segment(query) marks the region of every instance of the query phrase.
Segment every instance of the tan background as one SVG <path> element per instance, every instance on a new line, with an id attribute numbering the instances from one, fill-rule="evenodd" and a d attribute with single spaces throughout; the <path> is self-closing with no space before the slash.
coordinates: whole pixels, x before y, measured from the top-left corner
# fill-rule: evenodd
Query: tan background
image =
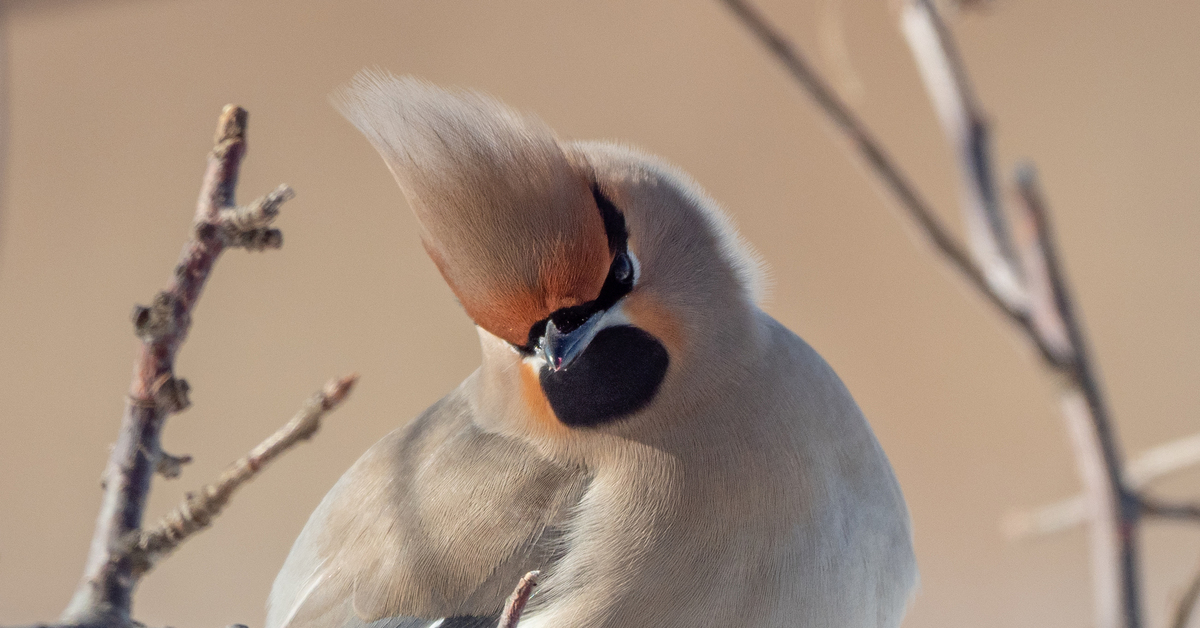
<path id="1" fill-rule="evenodd" d="M 1050 382 L 1011 330 L 922 247 L 796 88 L 715 2 L 346 2 L 238 0 L 10 1 L 5 11 L 7 142 L 0 243 L 0 624 L 55 618 L 76 583 L 99 499 L 98 477 L 115 431 L 135 347 L 127 315 L 164 283 L 185 234 L 216 114 L 227 101 L 251 110 L 250 151 L 240 189 L 246 200 L 286 180 L 300 192 L 281 218 L 287 247 L 270 255 L 233 252 L 220 261 L 177 369 L 192 382 L 194 408 L 167 425 L 166 447 L 198 457 L 182 480 L 158 482 L 149 511 L 156 516 L 274 429 L 327 377 L 358 369 L 362 386 L 313 443 L 294 451 L 241 494 L 215 528 L 189 543 L 147 579 L 138 594 L 137 617 L 153 626 L 213 628 L 237 621 L 260 627 L 268 585 L 309 512 L 342 471 L 370 444 L 445 393 L 474 368 L 479 356 L 472 327 L 418 246 L 413 221 L 379 158 L 327 104 L 327 93 L 367 65 L 482 89 L 539 114 L 567 138 L 622 138 L 684 166 L 722 202 L 772 266 L 775 286 L 768 310 L 815 345 L 839 371 L 871 419 L 897 470 L 913 513 L 923 584 L 907 627 L 1088 626 L 1091 613 L 1084 536 L 1077 531 L 1025 546 L 1005 542 L 997 525 L 1006 510 L 1066 496 L 1078 488 Z M 996 119 L 1000 163 L 1033 156 L 1040 166 L 1127 451 L 1135 452 L 1200 428 L 1200 254 L 1200 4 L 1190 0 L 1122 2 L 998 0 L 990 11 L 954 19 L 981 95 Z M 885 0 L 770 1 L 762 4 L 836 80 L 949 220 L 957 197 L 947 151 Z M 1200 529 L 1152 523 L 1145 531 L 1150 626 L 1164 625 L 1166 610 L 1200 559 Z M 1173 495 L 1200 495 L 1200 473 L 1185 473 L 1161 487 Z M 835 35 L 841 31 L 849 57 L 839 60 Z"/>

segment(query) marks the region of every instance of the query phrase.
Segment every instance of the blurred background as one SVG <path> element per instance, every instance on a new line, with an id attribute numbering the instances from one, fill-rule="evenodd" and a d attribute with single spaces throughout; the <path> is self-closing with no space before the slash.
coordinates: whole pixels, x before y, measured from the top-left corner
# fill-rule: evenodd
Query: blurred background
<path id="1" fill-rule="evenodd" d="M 1090 577 L 1081 529 L 1029 543 L 1009 543 L 999 529 L 1004 513 L 1074 494 L 1079 486 L 1052 383 L 1019 337 L 929 251 L 792 81 L 716 2 L 645 1 L 561 2 L 234 0 L 10 0 L 3 5 L 2 195 L 0 199 L 0 622 L 11 625 L 56 618 L 77 583 L 100 499 L 99 476 L 117 428 L 135 349 L 128 312 L 164 285 L 185 237 L 217 114 L 228 101 L 250 109 L 249 151 L 239 190 L 246 201 L 287 181 L 299 192 L 280 218 L 286 247 L 269 254 L 228 253 L 217 266 L 176 369 L 192 384 L 193 408 L 166 425 L 165 449 L 197 457 L 181 479 L 157 481 L 148 515 L 155 518 L 279 426 L 330 376 L 358 370 L 362 384 L 313 441 L 290 453 L 241 493 L 213 528 L 192 540 L 148 577 L 137 594 L 136 617 L 152 626 L 211 628 L 238 622 L 261 627 L 269 584 L 307 516 L 334 481 L 368 446 L 453 388 L 479 361 L 472 326 L 418 244 L 415 223 L 379 157 L 328 103 L 327 94 L 366 66 L 484 90 L 543 118 L 564 137 L 623 139 L 684 167 L 722 203 L 772 268 L 774 288 L 765 309 L 821 350 L 857 396 L 895 467 L 914 518 L 922 585 L 906 627 L 1090 626 Z M 1007 174 L 1020 157 L 1038 162 L 1070 272 L 1128 454 L 1200 429 L 1200 38 L 1200 3 L 1186 0 L 995 0 L 988 8 L 950 17 L 979 92 L 995 121 L 998 164 Z M 898 28 L 896 7 L 883 0 L 762 0 L 758 5 L 807 51 L 960 233 L 954 166 Z M 1152 522 L 1144 527 L 1148 625 L 1161 626 L 1200 561 L 1200 529 Z M 1157 485 L 1163 495 L 1200 496 L 1200 472 L 1185 472 Z"/>

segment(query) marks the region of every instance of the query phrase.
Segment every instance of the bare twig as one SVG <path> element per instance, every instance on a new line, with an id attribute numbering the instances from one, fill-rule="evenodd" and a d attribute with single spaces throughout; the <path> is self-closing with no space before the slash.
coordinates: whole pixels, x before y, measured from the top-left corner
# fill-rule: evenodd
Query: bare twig
<path id="1" fill-rule="evenodd" d="M 268 227 L 278 215 L 282 203 L 294 197 L 294 192 L 287 184 L 281 184 L 272 192 L 257 199 L 246 206 L 227 208 L 220 211 L 221 221 L 237 232 Z"/>
<path id="2" fill-rule="evenodd" d="M 896 164 L 857 116 L 836 94 L 824 79 L 814 71 L 801 52 L 745 0 L 721 0 L 746 27 L 807 92 L 842 134 L 846 136 L 871 170 L 894 195 L 895 199 L 937 251 L 990 303 L 1010 321 L 1028 332 L 1032 325 L 1028 312 L 1017 304 L 1006 300 L 990 289 L 989 281 L 966 248 L 950 233 L 904 171 Z M 1027 334 L 1044 357 L 1059 368 L 1063 366 L 1051 348 L 1043 345 L 1038 334 Z"/>
<path id="3" fill-rule="evenodd" d="M 139 538 L 146 500 L 156 468 L 173 471 L 170 458 L 164 462 L 160 445 L 160 433 L 167 417 L 188 407 L 188 385 L 174 374 L 174 359 L 190 328 L 192 312 L 216 261 L 226 246 L 242 244 L 240 238 L 275 246 L 282 240 L 266 227 L 286 194 L 278 194 L 275 204 L 258 212 L 273 212 L 249 230 L 221 213 L 234 205 L 234 196 L 240 164 L 246 147 L 246 110 L 230 104 L 221 113 L 195 212 L 194 227 L 167 287 L 156 295 L 151 305 L 134 309 L 135 332 L 142 341 L 134 366 L 132 381 L 118 437 L 112 449 L 103 477 L 105 492 L 81 582 L 60 619 L 64 625 L 117 627 L 134 625 L 130 616 L 132 593 L 138 581 L 138 571 L 130 540 Z M 255 230 L 259 235 L 245 236 Z"/>
<path id="4" fill-rule="evenodd" d="M 239 487 L 250 480 L 275 458 L 298 443 L 311 437 L 319 428 L 324 415 L 338 406 L 348 394 L 357 380 L 358 375 L 350 375 L 339 379 L 331 380 L 322 391 L 315 394 L 289 422 L 224 471 L 216 481 L 189 495 L 183 502 L 151 528 L 141 533 L 132 552 L 136 559 L 137 573 L 143 574 L 151 569 L 157 561 L 166 556 L 192 535 L 209 526 Z"/>
<path id="5" fill-rule="evenodd" d="M 1144 452 L 1127 465 L 1127 474 L 1129 482 L 1133 487 L 1141 487 L 1154 480 L 1195 465 L 1200 464 L 1200 434 L 1195 434 L 1159 445 Z"/>
<path id="6" fill-rule="evenodd" d="M 1090 501 L 1086 495 L 1079 495 L 1045 506 L 1033 511 L 1012 513 L 1006 516 L 1002 524 L 1002 529 L 1007 536 L 1014 540 L 1031 539 L 1070 529 L 1093 520 L 1095 515 L 1089 509 Z M 1141 515 L 1161 519 L 1170 519 L 1200 522 L 1200 504 L 1174 502 L 1148 496 L 1142 492 L 1137 492 L 1135 498 Z"/>
<path id="7" fill-rule="evenodd" d="M 1055 273 L 1060 273 L 1056 252 L 1056 245 L 1051 233 L 1049 224 L 1039 197 L 1032 196 L 1025 198 L 1022 194 L 1022 202 L 1016 203 L 1016 216 L 1014 233 L 1018 258 L 1026 291 L 1030 316 L 1031 327 L 1030 332 L 1039 338 L 1044 348 L 1045 357 L 1063 370 L 1073 370 L 1076 357 L 1068 329 L 1058 302 L 1061 277 L 1055 280 Z M 1018 178 L 1033 183 L 1034 172 L 1031 167 L 1019 171 Z"/>
<path id="8" fill-rule="evenodd" d="M 497 628 L 517 628 L 522 613 L 535 587 L 541 571 L 534 570 L 526 574 L 521 580 L 507 602 Z"/>
<path id="9" fill-rule="evenodd" d="M 1034 168 L 1028 166 L 1018 169 L 1017 188 L 1021 220 L 1021 246 L 1010 244 L 999 202 L 991 185 L 990 158 L 983 115 L 971 90 L 953 39 L 930 0 L 909 0 L 901 18 L 909 42 L 948 136 L 959 148 L 962 177 L 974 191 L 967 196 L 966 213 L 991 229 L 973 241 L 978 257 L 999 268 L 1004 265 L 1015 272 L 1013 250 L 1020 250 L 1021 279 L 1031 318 L 1025 332 L 1041 350 L 1047 365 L 1065 375 L 1062 404 L 1083 484 L 1086 508 L 1089 516 L 1096 617 L 1101 628 L 1135 628 L 1141 624 L 1139 571 L 1136 528 L 1140 512 L 1136 496 L 1127 483 L 1117 441 L 1083 327 L 1074 307 Z M 992 282 L 992 290 L 1005 290 L 1003 282 Z"/>
<path id="10" fill-rule="evenodd" d="M 903 171 L 895 164 L 865 126 L 819 74 L 815 72 L 801 53 L 754 8 L 742 0 L 722 0 L 751 32 L 784 66 L 809 94 L 828 117 L 851 142 L 870 167 L 881 179 L 938 250 L 952 261 L 954 267 L 963 273 L 969 282 L 982 289 L 987 285 L 987 281 L 968 253 L 949 232 Z M 1016 319 L 1020 319 L 1022 314 L 1010 308 L 1007 303 L 995 300 L 991 292 L 983 290 L 985 295 L 994 301 L 997 307 Z"/>
<path id="11" fill-rule="evenodd" d="M 1200 504 L 1174 502 L 1144 495 L 1138 495 L 1138 500 L 1142 514 L 1163 519 L 1172 519 L 1193 521 L 1200 521 Z"/>
<path id="12" fill-rule="evenodd" d="M 962 210 L 971 238 L 971 250 L 988 281 L 988 287 L 1015 310 L 1025 310 L 1027 297 L 1006 221 L 1000 207 L 991 155 L 989 126 L 972 88 L 955 43 L 929 0 L 917 0 L 904 4 L 901 25 L 946 136 L 956 151 L 963 190 Z"/>
<path id="13" fill-rule="evenodd" d="M 1142 509 L 1137 496 L 1126 483 L 1122 459 L 1080 319 L 1074 309 L 1045 208 L 1032 168 L 1020 170 L 1017 189 L 1021 201 L 1020 246 L 1011 237 L 995 187 L 985 118 L 973 92 L 951 33 L 941 20 L 931 0 L 907 0 L 901 24 L 944 129 L 956 149 L 964 188 L 964 212 L 971 230 L 972 257 L 935 218 L 931 209 L 856 117 L 781 34 L 743 0 L 722 0 L 792 75 L 857 149 L 951 266 L 963 272 L 971 284 L 1023 331 L 1028 340 L 1038 349 L 1045 364 L 1063 377 L 1063 407 L 1085 490 L 1084 508 L 1091 514 L 1093 564 L 1097 618 L 1101 628 L 1137 628 L 1141 624 L 1136 526 Z"/>
<path id="14" fill-rule="evenodd" d="M 1097 625 L 1104 628 L 1120 626 L 1123 613 L 1122 579 L 1126 572 L 1123 565 L 1122 540 L 1130 531 L 1121 518 L 1112 514 L 1120 511 L 1119 497 L 1106 480 L 1106 473 L 1101 436 L 1096 429 L 1095 418 L 1084 398 L 1076 391 L 1067 391 L 1062 396 L 1062 409 L 1079 474 L 1084 486 L 1084 502 L 1089 521 L 1088 535 L 1093 585 L 1093 602 Z"/>
<path id="15" fill-rule="evenodd" d="M 1200 601 L 1200 570 L 1195 575 L 1177 605 L 1171 625 L 1172 628 L 1187 628 L 1198 601 Z"/>
<path id="16" fill-rule="evenodd" d="M 219 223 L 222 227 L 222 236 L 227 246 L 239 247 L 254 251 L 259 251 L 270 248 L 278 248 L 282 246 L 282 232 L 269 226 L 277 216 L 282 203 L 294 197 L 294 190 L 282 183 L 277 189 L 245 206 L 222 209 L 219 214 Z"/>
<path id="17" fill-rule="evenodd" d="M 1064 412 L 1070 406 L 1072 397 L 1077 394 L 1084 403 L 1095 435 L 1096 453 L 1104 464 L 1102 477 L 1083 475 L 1085 494 L 1097 499 L 1101 490 L 1110 494 L 1104 501 L 1103 509 L 1091 508 L 1092 516 L 1112 519 L 1107 522 L 1092 518 L 1092 535 L 1109 534 L 1116 546 L 1103 549 L 1099 540 L 1092 543 L 1094 569 L 1113 564 L 1110 558 L 1096 553 L 1116 551 L 1118 573 L 1096 579 L 1095 584 L 1116 587 L 1104 590 L 1097 588 L 1093 594 L 1098 613 L 1112 611 L 1113 615 L 1099 614 L 1097 618 L 1101 628 L 1121 626 L 1136 628 L 1141 625 L 1140 596 L 1140 579 L 1136 528 L 1140 511 L 1134 489 L 1128 485 L 1112 422 L 1081 322 L 1076 312 L 1058 256 L 1057 247 L 1042 194 L 1032 167 L 1019 168 L 1017 179 L 1017 195 L 1027 220 L 1035 228 L 1045 275 L 1037 280 L 1050 287 L 1051 300 L 1033 300 L 1035 307 L 1053 308 L 1052 312 L 1035 314 L 1034 318 L 1052 321 L 1051 327 L 1061 324 L 1072 356 L 1064 394 Z M 1102 488 L 1088 485 L 1088 479 L 1105 483 Z M 1110 600 L 1119 605 L 1114 610 L 1105 606 Z M 1035 326 L 1030 330 L 1035 333 L 1040 328 Z"/>
<path id="18" fill-rule="evenodd" d="M 1031 539 L 1066 530 L 1087 522 L 1088 518 L 1088 505 L 1085 496 L 1081 494 L 1033 510 L 1009 512 L 1003 519 L 1001 525 L 1002 532 L 1010 540 L 1018 540 Z"/>
<path id="19" fill-rule="evenodd" d="M 1148 449 L 1126 465 L 1126 483 L 1130 489 L 1140 492 L 1153 481 L 1184 469 L 1200 464 L 1200 434 L 1195 434 Z M 1002 527 L 1008 537 L 1016 540 L 1038 537 L 1069 529 L 1086 522 L 1088 517 L 1083 495 L 1076 495 L 1069 498 L 1028 511 L 1015 512 L 1006 516 Z M 1145 512 L 1152 516 L 1156 513 Z"/>

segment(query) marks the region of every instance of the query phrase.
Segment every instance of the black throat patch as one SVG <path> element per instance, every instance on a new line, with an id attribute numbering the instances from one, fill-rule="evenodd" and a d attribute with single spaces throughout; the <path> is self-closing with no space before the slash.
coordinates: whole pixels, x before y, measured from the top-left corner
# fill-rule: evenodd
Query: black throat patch
<path id="1" fill-rule="evenodd" d="M 582 353 L 566 368 L 555 372 L 545 367 L 540 374 L 541 386 L 557 418 L 564 424 L 575 427 L 593 427 L 622 418 L 646 406 L 656 394 L 669 366 L 669 356 L 665 346 L 650 334 L 636 327 L 624 325 L 602 329 Z"/>
<path id="2" fill-rule="evenodd" d="M 557 418 L 566 425 L 576 427 L 592 427 L 623 418 L 645 407 L 655 396 L 669 366 L 669 355 L 663 344 L 648 332 L 632 326 L 624 325 L 601 329 L 584 350 L 567 368 L 556 371 L 544 367 L 540 374 L 541 386 Z M 598 185 L 593 185 L 592 192 L 603 221 L 613 262 L 609 274 L 596 299 L 574 307 L 560 309 L 531 327 L 526 346 L 517 348 L 524 354 L 532 356 L 546 328 L 547 320 L 552 321 L 560 332 L 567 333 L 576 329 L 596 313 L 609 309 L 633 289 L 633 278 L 628 255 L 628 232 L 623 214 L 602 192 Z"/>

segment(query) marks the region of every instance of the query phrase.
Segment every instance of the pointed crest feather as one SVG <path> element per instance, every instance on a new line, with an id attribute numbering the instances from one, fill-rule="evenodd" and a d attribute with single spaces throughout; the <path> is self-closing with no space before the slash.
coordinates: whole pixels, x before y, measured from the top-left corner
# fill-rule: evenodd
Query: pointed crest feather
<path id="1" fill-rule="evenodd" d="M 587 168 L 571 162 L 548 127 L 537 119 L 520 114 L 485 95 L 468 91 L 448 91 L 411 77 L 397 77 L 380 71 L 364 71 L 334 97 L 336 107 L 364 134 L 384 158 L 421 224 L 423 244 L 475 322 L 508 341 L 523 344 L 530 325 L 555 309 L 591 300 L 598 294 L 610 261 L 603 224 L 591 194 Z"/>

